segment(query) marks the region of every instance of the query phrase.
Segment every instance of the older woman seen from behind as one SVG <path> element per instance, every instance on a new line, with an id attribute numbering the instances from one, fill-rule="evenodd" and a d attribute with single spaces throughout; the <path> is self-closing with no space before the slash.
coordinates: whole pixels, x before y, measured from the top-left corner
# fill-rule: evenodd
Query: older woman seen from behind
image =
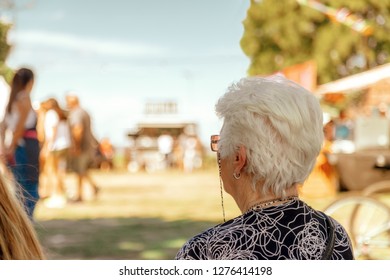
<path id="1" fill-rule="evenodd" d="M 284 78 L 275 76 L 270 78 L 245 78 L 229 87 L 226 93 L 216 104 L 217 115 L 224 120 L 220 136 L 213 136 L 212 149 L 218 152 L 219 168 L 225 191 L 233 197 L 241 211 L 242 215 L 208 230 L 190 239 L 177 254 L 176 259 L 353 259 L 351 244 L 348 235 L 341 225 L 321 212 L 315 210 L 298 198 L 298 186 L 302 184 L 311 172 L 321 148 L 323 141 L 322 111 L 316 98 L 302 87 Z"/>

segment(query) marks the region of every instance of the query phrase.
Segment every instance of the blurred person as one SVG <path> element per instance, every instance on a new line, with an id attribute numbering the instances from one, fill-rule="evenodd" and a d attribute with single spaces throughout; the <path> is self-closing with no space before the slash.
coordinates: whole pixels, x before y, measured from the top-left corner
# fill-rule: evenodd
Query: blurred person
<path id="1" fill-rule="evenodd" d="M 184 133 L 180 135 L 180 142 L 182 146 L 183 154 L 183 170 L 186 172 L 191 172 L 195 169 L 201 167 L 202 163 L 202 146 L 198 137 L 197 136 L 195 129 L 191 124 L 184 129 Z"/>
<path id="2" fill-rule="evenodd" d="M 388 118 L 388 104 L 387 104 L 384 102 L 380 102 L 377 107 L 378 109 L 378 111 L 379 117 L 384 118 Z"/>
<path id="3" fill-rule="evenodd" d="M 322 198 L 331 196 L 332 198 L 336 195 L 339 188 L 339 180 L 338 173 L 335 166 L 335 156 L 332 148 L 334 137 L 334 121 L 330 120 L 323 126 L 324 136 L 324 142 L 321 150 L 317 158 L 316 162 L 312 171 L 306 180 L 304 185 L 300 187 L 299 191 L 301 196 L 306 196 Z"/>
<path id="4" fill-rule="evenodd" d="M 99 144 L 99 148 L 101 152 L 103 159 L 101 160 L 100 167 L 101 170 L 109 170 L 113 167 L 114 149 L 114 148 L 109 138 L 108 137 L 104 137 L 100 142 Z"/>
<path id="5" fill-rule="evenodd" d="M 229 87 L 225 95 L 220 98 L 216 105 L 216 113 L 224 122 L 219 135 L 212 136 L 211 147 L 217 154 L 221 179 L 225 191 L 233 197 L 242 214 L 239 216 L 205 231 L 188 240 L 177 254 L 176 259 L 267 259 L 271 260 L 286 259 L 353 259 L 351 243 L 346 231 L 337 221 L 323 213 L 312 208 L 298 197 L 298 186 L 304 182 L 312 170 L 323 143 L 322 113 L 318 100 L 309 92 L 302 87 L 286 79 L 277 76 L 267 78 L 253 77 L 243 79 Z"/>
<path id="6" fill-rule="evenodd" d="M 71 146 L 71 139 L 69 126 L 67 121 L 67 117 L 63 109 L 59 105 L 56 99 L 50 98 L 44 103 L 47 110 L 44 119 L 44 143 L 41 152 L 46 159 L 45 171 L 50 188 L 49 193 L 49 198 L 45 201 L 45 205 L 49 207 L 61 207 L 65 205 L 66 201 L 66 191 L 64 187 L 64 181 L 66 173 L 67 165 L 68 152 Z"/>
<path id="7" fill-rule="evenodd" d="M 70 127 L 72 142 L 72 148 L 70 154 L 72 160 L 71 163 L 71 168 L 76 173 L 78 178 L 75 202 L 79 202 L 83 201 L 83 183 L 86 179 L 92 188 L 96 199 L 99 189 L 93 181 L 88 173 L 90 165 L 92 164 L 98 144 L 97 141 L 93 135 L 91 128 L 91 121 L 90 116 L 80 105 L 79 98 L 73 93 L 68 93 L 66 96 L 66 101 L 69 112 L 68 120 Z"/>
<path id="8" fill-rule="evenodd" d="M 0 260 L 39 260 L 44 259 L 44 254 L 31 221 L 23 208 L 22 204 L 14 192 L 16 188 L 12 183 L 11 185 L 12 180 L 7 180 L 0 172 Z"/>
<path id="9" fill-rule="evenodd" d="M 337 140 L 353 140 L 354 134 L 353 136 L 354 130 L 354 122 L 350 116 L 349 112 L 350 111 L 346 109 L 342 109 L 339 113 L 339 117 L 334 120 L 334 128 L 335 132 L 334 139 Z"/>
<path id="10" fill-rule="evenodd" d="M 173 150 L 174 140 L 172 136 L 166 131 L 163 131 L 161 135 L 157 138 L 158 149 L 161 155 L 163 155 L 164 159 L 164 168 L 171 167 L 172 165 L 171 155 Z"/>
<path id="11" fill-rule="evenodd" d="M 173 141 L 172 158 L 172 166 L 177 169 L 182 170 L 184 169 L 183 159 L 184 157 L 184 148 L 182 142 L 184 136 L 183 135 L 183 134 L 178 135 L 180 136 L 175 136 L 173 140 L 175 141 Z"/>
<path id="12" fill-rule="evenodd" d="M 47 100 L 40 102 L 39 107 L 36 111 L 37 111 L 37 127 L 36 125 L 37 132 L 37 136 L 40 148 L 39 161 L 40 172 L 39 177 L 39 188 L 38 188 L 40 199 L 45 199 L 49 197 L 49 186 L 47 183 L 45 170 L 46 156 L 42 151 L 42 149 L 44 145 L 45 140 L 45 136 L 44 125 L 45 115 L 47 111 L 48 110 L 46 105 L 47 101 Z"/>
<path id="13" fill-rule="evenodd" d="M 332 160 L 332 152 L 333 154 L 332 146 L 334 139 L 334 133 L 333 135 L 335 125 L 333 120 L 328 121 L 324 126 L 324 144 L 323 144 L 321 152 L 318 159 L 320 164 L 319 165 L 321 169 L 324 173 L 330 180 L 335 182 L 337 181 L 336 176 L 336 171 L 333 166 Z"/>
<path id="14" fill-rule="evenodd" d="M 36 128 L 37 122 L 37 115 L 32 106 L 30 95 L 34 82 L 34 75 L 33 71 L 27 68 L 21 68 L 15 74 L 11 83 L 11 90 L 8 104 L 6 110 L 4 125 L 2 132 L 7 134 L 11 137 L 5 140 L 4 152 L 7 163 L 11 170 L 15 179 L 20 187 L 27 213 L 32 218 L 36 204 L 39 199 L 38 189 L 39 175 L 39 145 Z"/>

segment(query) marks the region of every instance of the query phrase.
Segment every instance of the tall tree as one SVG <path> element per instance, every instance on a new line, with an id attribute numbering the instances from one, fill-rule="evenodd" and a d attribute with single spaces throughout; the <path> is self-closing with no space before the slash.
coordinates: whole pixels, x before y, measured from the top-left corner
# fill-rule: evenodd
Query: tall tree
<path id="1" fill-rule="evenodd" d="M 245 54 L 249 57 L 251 62 L 248 71 L 248 75 L 270 74 L 289 66 L 310 60 L 314 60 L 317 64 L 318 78 L 318 83 L 325 83 L 346 76 L 366 70 L 375 66 L 390 62 L 390 11 L 390 0 L 324 0 L 316 2 L 328 9 L 334 9 L 341 17 L 343 12 L 351 13 L 348 19 L 354 16 L 367 22 L 370 32 L 360 32 L 355 30 L 347 20 L 332 17 L 310 5 L 314 1 L 292 0 L 252 0 L 244 23 L 244 33 L 240 43 Z"/>
<path id="2" fill-rule="evenodd" d="M 12 76 L 12 72 L 10 68 L 6 65 L 6 60 L 10 51 L 11 47 L 8 43 L 7 40 L 7 35 L 9 30 L 11 26 L 10 24 L 7 24 L 0 21 L 0 76 L 4 76 L 5 80 L 9 82 Z"/>

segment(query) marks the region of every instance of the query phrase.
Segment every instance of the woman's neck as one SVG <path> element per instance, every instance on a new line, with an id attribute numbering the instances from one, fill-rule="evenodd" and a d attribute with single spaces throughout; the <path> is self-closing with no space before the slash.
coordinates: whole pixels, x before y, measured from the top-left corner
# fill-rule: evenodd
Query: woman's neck
<path id="1" fill-rule="evenodd" d="M 283 196 L 276 195 L 273 193 L 269 193 L 263 194 L 261 187 L 257 187 L 255 191 L 250 185 L 243 185 L 237 195 L 233 196 L 236 202 L 242 213 L 245 213 L 252 208 L 257 205 L 263 205 L 268 203 L 268 205 L 278 205 L 284 203 L 284 199 L 298 196 L 298 192 L 297 187 L 293 186 L 287 189 L 286 194 Z"/>

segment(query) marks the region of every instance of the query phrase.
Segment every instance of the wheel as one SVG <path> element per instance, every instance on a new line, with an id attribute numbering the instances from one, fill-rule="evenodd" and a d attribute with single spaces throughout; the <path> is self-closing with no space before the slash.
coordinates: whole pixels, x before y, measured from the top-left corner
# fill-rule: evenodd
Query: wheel
<path id="1" fill-rule="evenodd" d="M 363 189 L 362 194 L 364 196 L 370 196 L 383 192 L 390 193 L 390 180 L 383 180 L 385 181 L 381 181 L 374 183 Z"/>
<path id="2" fill-rule="evenodd" d="M 350 236 L 354 250 L 355 258 L 358 259 L 390 259 L 390 207 L 380 201 L 370 197 L 358 196 L 352 196 L 339 199 L 329 205 L 324 211 L 327 214 L 331 216 L 344 226 Z"/>

